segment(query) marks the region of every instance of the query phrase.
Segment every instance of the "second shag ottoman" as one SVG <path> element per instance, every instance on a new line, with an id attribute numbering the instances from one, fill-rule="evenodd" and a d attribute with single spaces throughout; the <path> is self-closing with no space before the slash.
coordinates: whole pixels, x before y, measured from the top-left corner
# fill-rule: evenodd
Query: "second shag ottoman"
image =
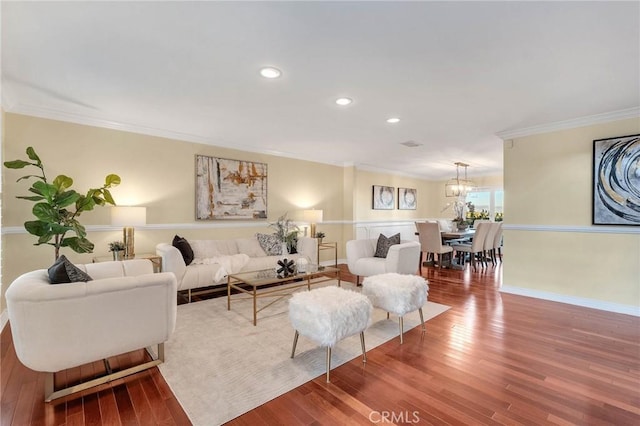
<path id="1" fill-rule="evenodd" d="M 393 313 L 399 317 L 400 339 L 400 343 L 403 344 L 403 316 L 408 313 L 417 310 L 419 311 L 423 333 L 425 330 L 422 308 L 426 301 L 428 293 L 428 282 L 422 277 L 415 275 L 392 273 L 385 273 L 364 278 L 362 293 L 371 299 L 373 306 L 386 310 L 389 313 Z"/>
<path id="2" fill-rule="evenodd" d="M 294 294 L 289 302 L 289 317 L 295 332 L 291 357 L 294 357 L 298 338 L 300 334 L 313 340 L 322 346 L 327 346 L 327 365 L 326 378 L 328 383 L 330 378 L 330 371 L 331 349 L 337 342 L 345 338 L 360 333 L 363 356 L 363 362 L 366 362 L 364 331 L 369 325 L 373 306 L 368 298 L 359 293 L 337 287 L 325 287 Z"/>

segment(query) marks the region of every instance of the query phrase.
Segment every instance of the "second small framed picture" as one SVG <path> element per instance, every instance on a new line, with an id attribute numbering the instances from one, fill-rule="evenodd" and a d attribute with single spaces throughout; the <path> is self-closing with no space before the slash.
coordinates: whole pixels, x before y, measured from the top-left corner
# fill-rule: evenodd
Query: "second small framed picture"
<path id="1" fill-rule="evenodd" d="M 417 206 L 417 190 L 413 188 L 398 188 L 398 209 L 403 210 L 415 210 Z"/>

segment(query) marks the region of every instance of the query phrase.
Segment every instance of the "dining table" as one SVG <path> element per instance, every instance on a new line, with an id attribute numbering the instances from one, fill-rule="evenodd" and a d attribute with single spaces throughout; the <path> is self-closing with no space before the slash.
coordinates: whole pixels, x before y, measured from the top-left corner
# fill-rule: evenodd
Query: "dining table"
<path id="1" fill-rule="evenodd" d="M 471 228 L 468 228 L 464 230 L 448 231 L 441 231 L 442 242 L 445 244 L 453 244 L 464 241 L 472 239 L 475 234 L 475 229 Z M 452 258 L 451 261 L 447 262 L 443 266 L 444 268 L 459 269 L 465 269 L 462 265 L 457 264 Z M 432 259 L 424 262 L 424 266 L 428 266 L 437 265 L 437 263 Z M 418 231 L 414 235 L 419 235 Z"/>

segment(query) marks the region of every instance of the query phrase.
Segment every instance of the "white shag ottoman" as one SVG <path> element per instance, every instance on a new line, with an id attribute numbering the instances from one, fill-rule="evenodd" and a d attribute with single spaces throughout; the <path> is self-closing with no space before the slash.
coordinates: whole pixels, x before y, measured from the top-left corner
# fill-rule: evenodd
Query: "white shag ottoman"
<path id="1" fill-rule="evenodd" d="M 373 306 L 368 298 L 359 293 L 337 287 L 325 287 L 308 291 L 295 293 L 289 301 L 289 319 L 295 331 L 291 358 L 294 357 L 298 338 L 300 334 L 313 340 L 322 346 L 327 346 L 327 363 L 326 379 L 329 383 L 330 375 L 331 348 L 339 341 L 347 337 L 360 333 L 361 344 L 363 353 L 363 362 L 366 362 L 364 331 L 369 325 Z"/>
<path id="2" fill-rule="evenodd" d="M 395 273 L 387 273 L 366 277 L 363 282 L 362 294 L 368 296 L 374 306 L 386 310 L 388 319 L 389 313 L 393 313 L 399 317 L 400 343 L 403 344 L 403 316 L 408 313 L 417 310 L 419 311 L 422 328 L 423 333 L 425 330 L 422 308 L 426 301 L 428 293 L 428 281 L 421 276 Z"/>

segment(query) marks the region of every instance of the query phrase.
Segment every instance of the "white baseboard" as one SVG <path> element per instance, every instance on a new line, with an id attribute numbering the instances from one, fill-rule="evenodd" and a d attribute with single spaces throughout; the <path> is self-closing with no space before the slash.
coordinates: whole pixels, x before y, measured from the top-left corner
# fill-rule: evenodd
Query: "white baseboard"
<path id="1" fill-rule="evenodd" d="M 506 286 L 501 286 L 500 292 L 536 298 L 590 308 L 606 311 L 625 314 L 640 317 L 640 307 L 597 300 L 559 294 L 532 289 Z"/>
<path id="2" fill-rule="evenodd" d="M 0 333 L 4 328 L 5 326 L 8 322 L 8 314 L 6 309 L 0 313 Z"/>

